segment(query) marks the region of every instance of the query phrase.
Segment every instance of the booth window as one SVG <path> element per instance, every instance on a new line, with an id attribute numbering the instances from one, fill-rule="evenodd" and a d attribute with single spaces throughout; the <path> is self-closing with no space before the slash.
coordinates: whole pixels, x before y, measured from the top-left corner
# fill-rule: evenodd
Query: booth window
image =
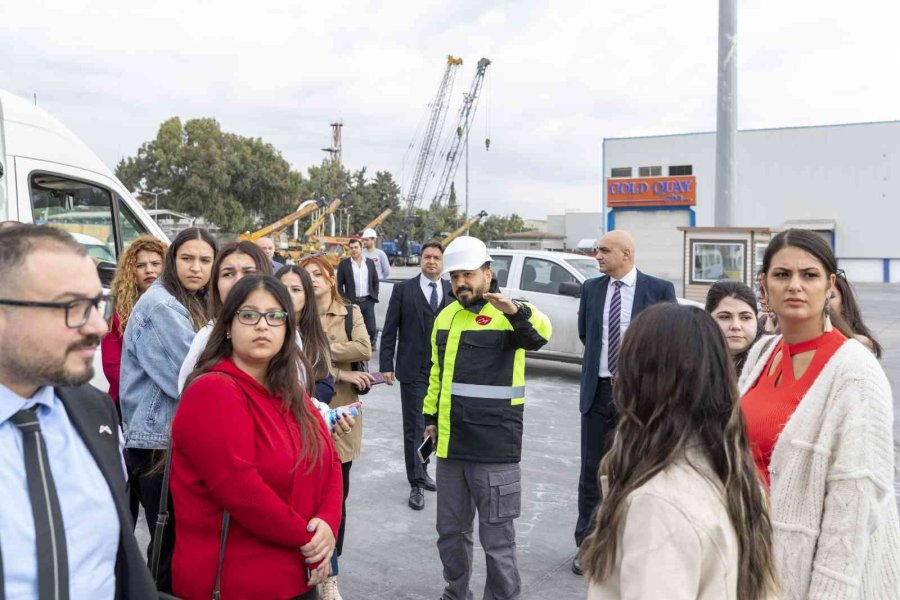
<path id="1" fill-rule="evenodd" d="M 677 166 L 668 166 L 668 176 L 688 176 L 692 175 L 692 165 L 681 165 Z"/>
<path id="2" fill-rule="evenodd" d="M 645 167 L 639 167 L 639 177 L 654 177 L 662 175 L 662 166 L 647 166 Z"/>
<path id="3" fill-rule="evenodd" d="M 741 281 L 745 281 L 745 263 L 746 243 L 737 241 L 691 241 L 691 283 L 712 283 L 719 280 L 726 279 Z"/>
<path id="4" fill-rule="evenodd" d="M 612 168 L 610 178 L 630 178 L 632 175 L 632 170 L 631 166 L 626 168 Z"/>
<path id="5" fill-rule="evenodd" d="M 767 243 L 756 243 L 754 247 L 754 276 L 758 275 L 762 268 L 763 260 L 766 249 L 768 245 Z"/>

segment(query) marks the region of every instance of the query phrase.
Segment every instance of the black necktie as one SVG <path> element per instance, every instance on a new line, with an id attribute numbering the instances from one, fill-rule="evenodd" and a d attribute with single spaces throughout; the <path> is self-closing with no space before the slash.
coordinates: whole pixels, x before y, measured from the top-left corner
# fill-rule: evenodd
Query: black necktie
<path id="1" fill-rule="evenodd" d="M 434 282 L 430 282 L 429 285 L 431 288 L 430 305 L 432 312 L 436 314 L 438 310 L 438 299 L 436 287 L 438 285 Z"/>
<path id="2" fill-rule="evenodd" d="M 35 407 L 28 410 L 20 410 L 11 417 L 11 422 L 22 432 L 24 457 L 29 495 L 31 503 L 36 541 L 39 600 L 69 600 L 68 566 L 65 533 L 59 502 L 48 459 L 46 446 L 42 434 Z"/>

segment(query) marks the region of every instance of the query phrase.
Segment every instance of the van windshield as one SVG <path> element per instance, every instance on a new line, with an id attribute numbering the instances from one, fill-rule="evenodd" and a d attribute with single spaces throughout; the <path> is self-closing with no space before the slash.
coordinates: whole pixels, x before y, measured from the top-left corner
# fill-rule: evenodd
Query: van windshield
<path id="1" fill-rule="evenodd" d="M 599 268 L 596 260 L 587 258 L 581 259 L 576 259 L 566 259 L 567 263 L 578 271 L 586 279 L 588 279 L 601 276 L 602 274 Z"/>

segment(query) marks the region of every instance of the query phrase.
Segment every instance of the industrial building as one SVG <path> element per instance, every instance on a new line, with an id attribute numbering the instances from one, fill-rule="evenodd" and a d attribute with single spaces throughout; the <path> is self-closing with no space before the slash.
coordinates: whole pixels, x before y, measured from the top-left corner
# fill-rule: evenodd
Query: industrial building
<path id="1" fill-rule="evenodd" d="M 739 131 L 737 137 L 737 189 L 732 226 L 743 230 L 799 227 L 817 231 L 829 241 L 849 279 L 855 282 L 900 282 L 900 236 L 893 230 L 900 220 L 900 121 Z M 638 267 L 646 272 L 676 281 L 710 280 L 717 265 L 736 265 L 728 276 L 752 281 L 766 244 L 737 241 L 723 229 L 720 235 L 710 228 L 714 225 L 715 161 L 715 132 L 628 138 L 603 139 L 603 205 L 607 230 L 626 229 L 636 237 Z M 688 248 L 689 228 L 703 228 L 703 242 Z"/>

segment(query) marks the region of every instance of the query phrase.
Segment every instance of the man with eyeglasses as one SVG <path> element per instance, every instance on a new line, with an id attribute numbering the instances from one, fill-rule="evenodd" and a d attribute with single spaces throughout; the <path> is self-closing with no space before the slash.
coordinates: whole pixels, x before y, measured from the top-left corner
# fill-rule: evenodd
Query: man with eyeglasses
<path id="1" fill-rule="evenodd" d="M 118 416 L 109 397 L 86 384 L 93 377 L 93 358 L 102 336 L 107 332 L 108 307 L 94 263 L 67 232 L 46 226 L 21 225 L 0 231 L 0 491 L 0 597 L 66 600 L 73 598 L 112 599 L 117 597 L 142 600 L 159 597 L 134 536 L 128 505 Z"/>

